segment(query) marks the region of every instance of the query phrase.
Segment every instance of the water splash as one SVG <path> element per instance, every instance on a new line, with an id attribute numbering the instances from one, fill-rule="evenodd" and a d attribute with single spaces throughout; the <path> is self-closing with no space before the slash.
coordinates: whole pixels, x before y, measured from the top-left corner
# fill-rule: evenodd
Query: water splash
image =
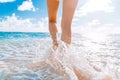
<path id="1" fill-rule="evenodd" d="M 0 79 L 15 80 L 19 80 L 23 79 L 28 80 L 77 80 L 80 78 L 88 80 L 102 80 L 102 78 L 109 77 L 113 79 L 114 80 L 119 80 L 120 78 L 119 55 L 119 46 L 120 40 L 119 35 L 107 35 L 103 37 L 105 38 L 100 40 L 92 39 L 91 40 L 92 37 L 83 36 L 79 34 L 74 34 L 73 42 L 71 46 L 66 45 L 63 41 L 59 41 L 59 46 L 57 50 L 53 51 L 51 47 L 52 43 L 47 42 L 51 42 L 49 38 L 44 39 L 36 38 L 15 39 L 5 40 L 0 40 Z"/>

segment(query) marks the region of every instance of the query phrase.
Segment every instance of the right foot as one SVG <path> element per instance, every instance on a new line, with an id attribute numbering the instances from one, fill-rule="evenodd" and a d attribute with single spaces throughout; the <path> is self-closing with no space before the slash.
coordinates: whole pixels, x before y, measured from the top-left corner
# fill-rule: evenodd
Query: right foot
<path id="1" fill-rule="evenodd" d="M 71 37 L 64 35 L 62 35 L 61 38 L 61 40 L 67 44 L 71 44 Z"/>

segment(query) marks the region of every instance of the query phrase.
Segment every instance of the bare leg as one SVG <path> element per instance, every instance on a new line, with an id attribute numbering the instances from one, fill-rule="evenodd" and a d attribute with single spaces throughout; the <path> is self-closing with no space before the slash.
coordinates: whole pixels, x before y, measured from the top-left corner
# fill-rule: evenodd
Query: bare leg
<path id="1" fill-rule="evenodd" d="M 78 0 L 63 0 L 63 9 L 62 20 L 61 24 L 62 32 L 61 40 L 68 44 L 72 43 L 71 42 L 71 26 L 72 20 L 75 10 Z"/>
<path id="2" fill-rule="evenodd" d="M 56 21 L 58 9 L 59 4 L 59 0 L 47 0 L 48 11 L 49 21 L 49 31 L 51 35 L 53 41 L 53 45 L 56 46 L 58 46 L 57 39 L 57 33 L 58 31 L 57 30 Z"/>

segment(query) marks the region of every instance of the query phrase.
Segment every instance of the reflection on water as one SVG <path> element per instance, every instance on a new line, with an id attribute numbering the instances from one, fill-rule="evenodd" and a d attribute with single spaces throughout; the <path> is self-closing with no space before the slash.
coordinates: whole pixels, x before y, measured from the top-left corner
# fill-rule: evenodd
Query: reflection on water
<path id="1" fill-rule="evenodd" d="M 57 52 L 53 52 L 51 48 L 50 38 L 30 38 L 10 39 L 4 39 L 0 40 L 0 80 L 77 80 L 76 73 L 75 75 L 73 65 L 83 72 L 86 76 L 91 75 L 88 80 L 102 80 L 102 79 L 105 75 L 109 76 L 115 80 L 119 80 L 120 78 L 120 34 L 106 34 L 108 35 L 102 34 L 95 34 L 91 33 L 91 34 L 82 35 L 78 34 L 73 34 L 73 42 L 71 46 L 70 47 L 65 45 L 64 43 L 60 42 Z M 55 59 L 49 59 L 49 55 L 53 55 Z"/>

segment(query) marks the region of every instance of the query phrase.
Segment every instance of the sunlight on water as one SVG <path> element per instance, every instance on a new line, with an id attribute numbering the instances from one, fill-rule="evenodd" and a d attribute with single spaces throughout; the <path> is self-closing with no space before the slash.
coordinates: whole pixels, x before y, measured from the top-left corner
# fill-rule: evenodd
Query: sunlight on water
<path id="1" fill-rule="evenodd" d="M 119 80 L 120 78 L 120 48 L 119 50 L 120 44 L 120 34 L 114 34 L 91 33 L 87 34 L 73 34 L 73 42 L 71 46 L 67 45 L 61 41 L 59 41 L 59 46 L 55 53 L 51 47 L 52 43 L 49 37 L 46 38 L 38 37 L 19 38 L 19 39 L 14 38 L 10 39 L 1 39 L 0 42 L 0 80 L 105 80 L 106 77 L 106 80 Z"/>

